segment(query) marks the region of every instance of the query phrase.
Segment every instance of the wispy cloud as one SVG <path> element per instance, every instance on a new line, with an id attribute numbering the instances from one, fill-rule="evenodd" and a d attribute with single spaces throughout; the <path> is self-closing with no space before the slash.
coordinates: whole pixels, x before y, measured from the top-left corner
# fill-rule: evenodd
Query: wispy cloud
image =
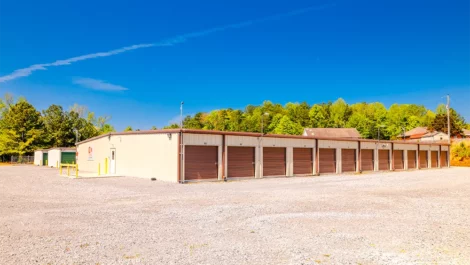
<path id="1" fill-rule="evenodd" d="M 254 24 L 272 21 L 281 19 L 306 13 L 311 11 L 324 9 L 335 6 L 335 3 L 319 6 L 309 7 L 288 12 L 251 20 L 226 25 L 189 33 L 180 35 L 157 42 L 153 43 L 141 44 L 133 45 L 112 50 L 105 52 L 101 52 L 84 55 L 56 61 L 51 63 L 35 64 L 28 67 L 16 70 L 9 74 L 0 77 L 0 83 L 19 78 L 29 76 L 34 72 L 40 70 L 46 70 L 50 67 L 54 67 L 66 65 L 81 61 L 95 58 L 111 56 L 130 51 L 144 48 L 172 46 L 178 44 L 188 41 L 190 39 L 204 36 L 219 32 L 225 31 L 231 29 L 237 29 L 247 27 Z"/>
<path id="2" fill-rule="evenodd" d="M 87 88 L 95 90 L 108 91 L 123 91 L 128 90 L 128 88 L 118 85 L 112 84 L 102 80 L 100 80 L 89 78 L 85 78 L 79 77 L 73 79 L 73 83 L 76 84 L 80 85 Z"/>

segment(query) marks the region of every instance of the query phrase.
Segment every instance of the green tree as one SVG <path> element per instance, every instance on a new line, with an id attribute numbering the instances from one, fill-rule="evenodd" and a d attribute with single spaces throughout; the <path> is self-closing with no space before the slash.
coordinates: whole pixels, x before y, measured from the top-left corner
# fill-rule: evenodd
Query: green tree
<path id="1" fill-rule="evenodd" d="M 0 121 L 0 155 L 17 155 L 32 154 L 36 148 L 40 147 L 42 144 L 41 140 L 43 135 L 43 125 L 41 119 L 41 114 L 29 103 L 24 100 L 19 100 L 16 104 L 10 105 L 9 110 L 4 112 L 4 115 Z"/>
<path id="2" fill-rule="evenodd" d="M 93 124 L 82 117 L 77 113 L 74 111 L 70 111 L 72 112 L 65 112 L 65 114 L 70 122 L 70 128 L 75 135 L 75 141 L 82 141 L 96 136 L 100 134 L 101 134 Z"/>
<path id="3" fill-rule="evenodd" d="M 340 98 L 332 104 L 330 108 L 330 123 L 331 127 L 338 128 L 346 127 L 345 126 L 350 114 L 350 111 L 347 103 L 341 98 Z"/>
<path id="4" fill-rule="evenodd" d="M 301 135 L 303 131 L 303 127 L 299 124 L 295 122 L 293 122 L 288 116 L 284 116 L 280 119 L 279 123 L 274 130 L 275 135 L 276 134 L 282 134 L 297 135 Z"/>
<path id="5" fill-rule="evenodd" d="M 204 127 L 203 122 L 204 113 L 200 112 L 198 112 L 192 117 L 189 115 L 184 118 L 183 123 L 183 127 L 189 129 L 201 129 Z M 179 126 L 175 128 L 179 128 Z"/>
<path id="6" fill-rule="evenodd" d="M 463 134 L 463 129 L 462 125 L 464 122 L 463 118 L 458 115 L 455 110 L 451 108 L 449 117 L 450 121 L 450 132 L 452 137 L 457 136 L 459 136 Z M 438 131 L 442 132 L 447 133 L 448 129 L 448 125 L 447 116 L 446 114 L 437 114 L 435 118 L 431 124 L 428 128 L 429 130 L 434 131 Z"/>
<path id="7" fill-rule="evenodd" d="M 104 124 L 100 131 L 99 130 L 99 134 L 105 134 L 109 133 L 114 132 L 116 131 L 114 127 L 112 125 L 108 124 Z"/>
<path id="8" fill-rule="evenodd" d="M 306 127 L 310 126 L 310 119 L 309 115 L 310 107 L 306 102 L 301 102 L 303 103 L 287 103 L 285 107 L 288 116 L 291 120 L 296 122 L 301 125 L 301 126 Z"/>
<path id="9" fill-rule="evenodd" d="M 324 104 L 317 104 L 313 105 L 309 111 L 310 125 L 314 128 L 325 128 L 329 127 L 330 122 L 330 105 L 332 104 L 326 104 L 322 103 Z"/>
<path id="10" fill-rule="evenodd" d="M 124 132 L 134 131 L 133 130 L 131 126 L 127 126 L 124 130 Z"/>
<path id="11" fill-rule="evenodd" d="M 74 132 L 74 124 L 74 122 L 77 126 L 79 118 L 77 114 L 72 117 L 68 115 L 68 113 L 64 111 L 62 107 L 57 105 L 50 105 L 47 109 L 43 111 L 43 120 L 45 128 L 46 135 L 45 142 L 54 147 L 66 147 L 73 146 L 76 140 L 76 136 Z"/>
<path id="12" fill-rule="evenodd" d="M 441 104 L 438 105 L 436 109 L 436 114 L 447 114 L 447 110 L 446 105 L 441 103 Z"/>
<path id="13" fill-rule="evenodd" d="M 163 129 L 176 129 L 180 128 L 180 125 L 176 123 L 173 123 L 169 125 L 164 127 Z"/>
<path id="14" fill-rule="evenodd" d="M 0 119 L 2 118 L 14 103 L 14 99 L 12 94 L 6 93 L 3 98 L 4 99 L 0 98 Z"/>

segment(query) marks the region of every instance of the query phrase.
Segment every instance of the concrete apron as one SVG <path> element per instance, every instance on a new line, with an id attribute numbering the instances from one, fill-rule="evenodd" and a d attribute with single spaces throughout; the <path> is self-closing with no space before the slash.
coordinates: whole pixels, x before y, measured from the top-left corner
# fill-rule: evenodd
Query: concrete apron
<path id="1" fill-rule="evenodd" d="M 98 173 L 94 172 L 79 172 L 77 178 L 74 171 L 70 171 L 70 176 L 67 176 L 67 174 L 63 172 L 63 173 L 61 176 L 59 173 L 59 176 L 73 179 L 83 179 L 102 178 L 121 177 L 123 177 L 124 176 L 113 174 L 102 174 L 98 175 Z"/>

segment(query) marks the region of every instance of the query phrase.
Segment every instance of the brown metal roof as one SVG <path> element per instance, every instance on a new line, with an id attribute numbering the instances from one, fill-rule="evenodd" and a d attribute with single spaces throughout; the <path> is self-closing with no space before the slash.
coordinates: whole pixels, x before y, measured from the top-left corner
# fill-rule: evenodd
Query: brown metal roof
<path id="1" fill-rule="evenodd" d="M 304 135 L 309 136 L 320 137 L 341 138 L 350 138 L 357 139 L 361 138 L 361 136 L 359 132 L 358 132 L 356 128 L 305 128 L 304 131 Z"/>
<path id="2" fill-rule="evenodd" d="M 409 131 L 405 132 L 405 136 L 419 135 L 423 135 L 429 132 L 427 128 L 428 127 L 417 127 L 413 129 L 412 129 Z"/>
<path id="3" fill-rule="evenodd" d="M 222 135 L 244 136 L 259 137 L 279 138 L 302 139 L 314 139 L 323 140 L 346 141 L 355 141 L 359 140 L 362 142 L 379 142 L 373 139 L 347 138 L 327 137 L 309 136 L 291 135 L 269 134 L 265 134 L 250 132 L 241 132 L 219 131 L 211 130 L 189 129 L 163 129 L 161 130 L 133 131 L 129 132 L 116 132 L 105 134 L 88 139 L 77 143 L 77 145 L 102 138 L 111 136 L 116 135 L 127 135 L 150 134 L 155 134 L 178 133 L 182 132 L 185 133 L 201 134 Z M 380 140 L 381 143 L 390 143 L 394 142 L 398 143 L 411 144 L 415 144 L 407 141 L 398 141 Z"/>

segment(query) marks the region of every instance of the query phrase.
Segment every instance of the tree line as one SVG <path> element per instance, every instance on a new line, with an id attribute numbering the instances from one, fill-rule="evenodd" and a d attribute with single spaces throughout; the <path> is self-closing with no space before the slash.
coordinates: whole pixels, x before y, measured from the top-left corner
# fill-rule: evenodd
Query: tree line
<path id="1" fill-rule="evenodd" d="M 411 104 L 393 104 L 388 109 L 381 103 L 356 103 L 350 105 L 340 98 L 334 102 L 323 103 L 311 105 L 305 102 L 299 103 L 276 104 L 266 100 L 262 105 L 257 106 L 251 105 L 246 106 L 244 110 L 238 110 L 229 108 L 225 109 L 214 110 L 207 113 L 201 112 L 186 116 L 183 120 L 183 128 L 228 131 L 260 132 L 278 134 L 301 135 L 304 128 L 356 128 L 363 138 L 372 139 L 378 138 L 380 133 L 380 139 L 396 139 L 406 131 L 422 126 L 428 128 L 432 131 L 440 131 L 447 132 L 447 110 L 444 104 L 439 104 L 434 112 L 421 105 Z M 462 128 L 470 128 L 470 124 L 466 124 L 464 118 L 451 108 L 450 111 L 452 135 L 462 134 Z M 179 124 L 175 123 L 164 128 L 179 128 Z"/>
<path id="2" fill-rule="evenodd" d="M 183 121 L 183 128 L 228 131 L 262 132 L 266 133 L 298 135 L 302 134 L 304 128 L 356 128 L 360 133 L 362 137 L 370 139 L 377 138 L 380 132 L 380 139 L 395 139 L 407 131 L 419 126 L 424 126 L 432 130 L 447 132 L 447 122 L 446 107 L 442 104 L 438 105 L 435 111 L 429 110 L 422 105 L 410 104 L 393 104 L 388 109 L 381 103 L 356 103 L 350 105 L 340 98 L 334 102 L 323 103 L 311 105 L 305 102 L 299 103 L 288 103 L 283 105 L 265 101 L 260 106 L 248 105 L 243 111 L 229 108 L 197 113 L 193 115 L 187 115 Z M 9 94 L 5 94 L 4 98 L 0 98 L 0 157 L 4 158 L 13 155 L 20 155 L 31 154 L 37 149 L 56 147 L 72 147 L 78 142 L 98 135 L 116 131 L 109 122 L 110 116 L 97 116 L 85 107 L 76 104 L 66 109 L 58 105 L 51 105 L 46 109 L 40 112 L 22 96 L 16 100 Z M 450 109 L 451 131 L 452 136 L 461 134 L 464 128 L 470 129 L 470 124 L 466 124 L 464 119 L 454 109 Z M 163 128 L 179 128 L 179 124 L 174 123 Z M 132 127 L 128 126 L 123 131 L 133 131 Z M 152 126 L 151 130 L 156 130 L 156 126 Z"/>
<path id="3" fill-rule="evenodd" d="M 35 107 L 22 97 L 15 100 L 12 95 L 6 94 L 4 98 L 0 98 L 0 155 L 3 161 L 13 155 L 28 155 L 33 153 L 37 149 L 56 147 L 70 147 L 75 145 L 76 141 L 81 141 L 102 134 L 114 131 L 113 126 L 109 124 L 110 116 L 105 116 L 95 117 L 94 112 L 89 111 L 86 107 L 75 104 L 66 111 L 62 106 L 56 105 L 51 105 L 46 109 L 41 112 L 35 109 Z"/>

